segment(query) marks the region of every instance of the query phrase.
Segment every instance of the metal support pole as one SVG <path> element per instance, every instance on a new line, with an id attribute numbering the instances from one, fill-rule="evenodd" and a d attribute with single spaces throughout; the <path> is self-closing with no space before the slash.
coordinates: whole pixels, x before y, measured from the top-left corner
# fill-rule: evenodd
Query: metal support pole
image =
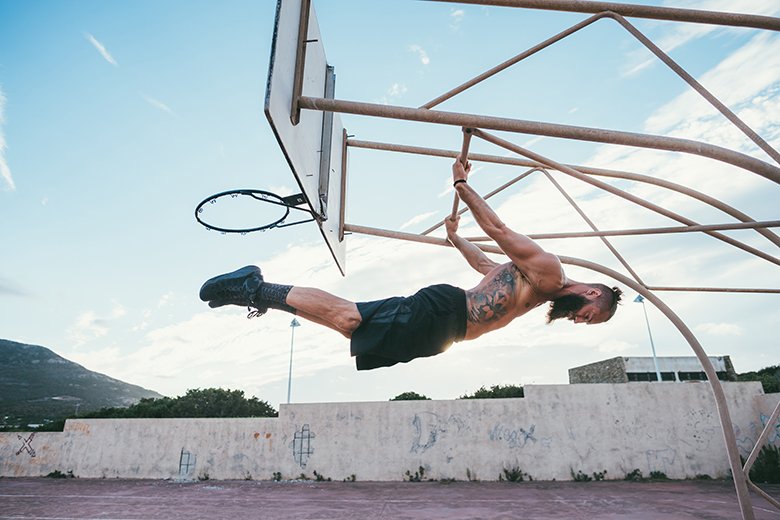
<path id="1" fill-rule="evenodd" d="M 299 15 L 299 23 L 296 56 L 295 69 L 293 81 L 293 89 L 291 103 L 291 121 L 293 125 L 297 125 L 300 119 L 300 110 L 299 101 L 303 88 L 303 78 L 305 66 L 310 7 L 311 0 L 301 0 L 301 11 Z"/>
<path id="2" fill-rule="evenodd" d="M 291 403 L 290 402 L 291 396 L 291 383 L 292 371 L 293 359 L 294 337 L 294 331 L 296 327 L 300 326 L 300 323 L 294 317 L 290 324 L 291 330 L 291 341 L 290 356 L 288 377 L 287 400 L 287 404 Z"/>
<path id="3" fill-rule="evenodd" d="M 461 152 L 459 157 L 461 162 L 465 168 L 468 163 L 468 153 L 472 134 L 472 130 L 468 128 L 463 128 L 463 138 Z M 458 212 L 458 208 L 460 200 L 457 190 L 455 190 L 452 211 L 450 216 L 450 220 L 454 220 Z"/>
<path id="4" fill-rule="evenodd" d="M 634 301 L 635 302 L 641 303 L 646 321 L 647 329 L 650 341 L 652 351 L 652 355 L 657 378 L 657 382 L 662 382 L 662 378 L 657 359 L 656 352 L 649 323 L 649 320 L 644 301 L 644 298 L 639 294 Z"/>

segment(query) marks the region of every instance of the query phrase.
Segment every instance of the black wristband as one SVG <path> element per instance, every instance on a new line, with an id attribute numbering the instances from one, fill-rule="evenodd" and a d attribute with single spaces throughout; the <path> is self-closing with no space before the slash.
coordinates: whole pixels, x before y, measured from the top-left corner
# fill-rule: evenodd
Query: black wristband
<path id="1" fill-rule="evenodd" d="M 464 183 L 468 182 L 464 179 L 459 179 L 453 182 L 453 187 L 455 187 L 460 183 Z"/>

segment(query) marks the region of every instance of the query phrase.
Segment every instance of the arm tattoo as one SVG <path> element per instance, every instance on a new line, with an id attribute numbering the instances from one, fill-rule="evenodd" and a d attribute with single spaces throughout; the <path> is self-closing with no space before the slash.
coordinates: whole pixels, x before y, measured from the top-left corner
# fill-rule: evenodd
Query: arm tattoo
<path id="1" fill-rule="evenodd" d="M 470 304 L 468 311 L 468 321 L 475 323 L 483 323 L 498 320 L 505 316 L 514 301 L 518 277 L 523 276 L 514 264 L 510 264 L 497 272 L 484 289 L 478 292 L 471 293 Z"/>

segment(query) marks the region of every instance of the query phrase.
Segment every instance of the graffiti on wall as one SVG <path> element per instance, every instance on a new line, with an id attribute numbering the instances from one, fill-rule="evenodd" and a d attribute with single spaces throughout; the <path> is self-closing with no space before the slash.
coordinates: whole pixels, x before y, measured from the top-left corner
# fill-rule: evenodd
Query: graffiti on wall
<path id="1" fill-rule="evenodd" d="M 771 417 L 762 413 L 760 413 L 758 422 L 751 422 L 747 431 L 742 430 L 739 426 L 734 425 L 734 430 L 739 450 L 742 455 L 746 457 L 750 454 L 757 441 Z M 780 417 L 770 429 L 770 432 L 766 442 L 769 445 L 775 445 L 780 443 Z"/>
<path id="2" fill-rule="evenodd" d="M 32 441 L 35 435 L 35 432 L 32 432 L 26 439 L 22 436 L 17 433 L 17 438 L 23 442 L 22 446 L 16 453 L 17 456 L 21 454 L 24 450 L 28 453 L 31 458 L 35 457 L 36 455 L 35 449 L 32 446 Z"/>
<path id="3" fill-rule="evenodd" d="M 309 424 L 304 424 L 300 430 L 296 430 L 292 443 L 293 455 L 295 462 L 302 468 L 306 467 L 309 458 L 313 453 L 314 451 L 311 440 L 316 436 L 311 432 Z"/>
<path id="4" fill-rule="evenodd" d="M 180 453 L 179 470 L 179 479 L 187 479 L 195 469 L 196 461 L 196 455 L 182 448 Z"/>
<path id="5" fill-rule="evenodd" d="M 414 429 L 414 437 L 410 451 L 413 453 L 422 453 L 436 445 L 436 443 L 450 433 L 459 433 L 461 430 L 468 429 L 465 421 L 458 415 L 451 415 L 446 418 L 432 412 L 421 412 L 415 414 L 412 420 L 412 425 Z"/>
<path id="6" fill-rule="evenodd" d="M 677 451 L 670 447 L 654 450 L 646 450 L 645 453 L 647 459 L 648 467 L 650 472 L 657 472 L 670 473 L 674 466 L 677 456 Z"/>
<path id="7" fill-rule="evenodd" d="M 496 441 L 505 442 L 509 448 L 515 449 L 519 448 L 523 448 L 530 443 L 534 444 L 540 442 L 543 447 L 550 447 L 552 439 L 548 437 L 537 438 L 535 431 L 537 425 L 531 424 L 527 429 L 521 427 L 517 428 L 505 426 L 501 424 L 497 424 L 489 431 L 488 436 L 491 441 Z"/>

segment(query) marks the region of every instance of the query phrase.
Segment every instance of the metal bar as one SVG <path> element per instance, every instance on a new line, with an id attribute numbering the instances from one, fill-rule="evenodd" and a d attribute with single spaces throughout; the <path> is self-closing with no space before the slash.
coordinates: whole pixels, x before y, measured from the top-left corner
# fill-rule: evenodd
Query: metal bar
<path id="1" fill-rule="evenodd" d="M 646 47 L 712 105 L 725 117 L 774 160 L 780 164 L 780 153 L 761 137 L 732 111 L 712 94 L 701 84 L 658 47 L 654 43 L 623 17 L 614 13 L 607 13 L 610 17 L 619 23 Z"/>
<path id="2" fill-rule="evenodd" d="M 780 401 L 775 408 L 757 441 L 746 461 L 743 469 L 745 474 L 749 474 L 749 471 L 754 463 L 759 453 L 767 439 L 771 430 L 774 429 L 776 423 L 780 417 Z"/>
<path id="3" fill-rule="evenodd" d="M 761 450 L 768 438 L 770 433 L 775 427 L 775 425 L 780 417 L 780 402 L 779 402 L 767 422 L 754 447 L 744 465 L 743 471 L 749 486 L 760 495 L 777 508 L 780 509 L 780 503 L 762 490 L 751 480 L 749 475 L 750 470 Z"/>
<path id="4" fill-rule="evenodd" d="M 468 154 L 472 133 L 471 129 L 467 128 L 463 128 L 463 138 L 461 152 L 459 156 L 461 162 L 465 167 L 468 162 Z M 458 212 L 458 208 L 460 199 L 456 189 L 455 191 L 453 201 L 452 211 L 450 216 L 450 220 L 454 220 Z"/>
<path id="5" fill-rule="evenodd" d="M 692 197 L 718 209 L 743 222 L 750 223 L 755 222 L 750 216 L 715 198 L 687 187 L 669 181 L 635 173 L 603 169 L 577 165 L 565 164 L 568 166 L 586 174 L 624 179 L 650 184 L 668 189 Z M 352 147 L 433 156 L 454 158 L 458 156 L 456 151 L 386 143 L 350 139 L 347 145 Z M 472 161 L 493 163 L 526 167 L 541 167 L 540 163 L 521 158 L 471 153 L 469 157 Z M 780 247 L 780 237 L 763 227 L 755 227 L 756 231 L 764 236 L 774 244 Z M 430 230 L 422 234 L 427 234 Z"/>
<path id="6" fill-rule="evenodd" d="M 341 171 L 340 194 L 340 203 L 339 226 L 338 234 L 340 243 L 344 240 L 344 229 L 346 210 L 347 173 L 348 169 L 348 146 L 347 148 L 348 135 L 346 129 L 342 129 L 342 156 Z"/>
<path id="7" fill-rule="evenodd" d="M 300 119 L 300 108 L 299 101 L 302 93 L 306 54 L 306 50 L 308 31 L 310 7 L 311 0 L 301 0 L 301 11 L 299 20 L 298 39 L 292 97 L 291 104 L 291 121 L 294 126 L 297 125 Z"/>
<path id="8" fill-rule="evenodd" d="M 706 353 L 697 339 L 681 319 L 662 301 L 649 290 L 623 274 L 596 263 L 572 257 L 559 256 L 560 261 L 565 264 L 573 265 L 604 274 L 628 286 L 647 299 L 672 322 L 689 344 L 699 360 L 711 386 L 715 400 L 725 445 L 739 504 L 744 520 L 754 520 L 754 514 L 744 473 L 743 473 L 734 431 L 724 391 L 716 372 Z M 424 243 L 436 244 L 451 247 L 448 241 L 425 236 L 358 226 L 348 225 L 347 229 L 354 232 Z M 504 254 L 497 246 L 477 245 L 485 252 Z"/>
<path id="9" fill-rule="evenodd" d="M 454 3 L 535 9 L 585 13 L 595 13 L 605 11 L 612 11 L 627 17 L 731 26 L 780 31 L 780 19 L 768 16 L 689 9 L 675 8 L 597 1 L 571 0 L 428 0 L 434 1 Z"/>
<path id="10" fill-rule="evenodd" d="M 591 178 L 577 171 L 531 151 L 475 128 L 474 135 L 499 146 L 549 166 L 569 175 L 608 192 L 677 221 L 689 225 L 698 225 L 694 221 L 658 206 L 610 185 Z M 708 231 L 706 234 L 780 266 L 780 259 L 779 259 L 715 231 Z"/>
<path id="11" fill-rule="evenodd" d="M 776 294 L 780 294 L 780 289 L 768 289 L 746 288 L 722 288 L 700 287 L 673 287 L 647 286 L 648 290 L 657 291 L 665 291 L 670 292 L 674 291 L 679 292 L 714 292 L 737 293 L 753 293 Z"/>
<path id="12" fill-rule="evenodd" d="M 525 235 L 534 240 L 574 238 L 584 238 L 616 236 L 628 236 L 681 233 L 722 230 L 734 230 L 753 229 L 764 226 L 771 227 L 780 227 L 780 220 L 775 220 L 771 221 L 766 221 L 743 223 L 733 223 L 687 226 L 663 227 L 599 231 L 529 234 Z M 493 240 L 489 237 L 485 236 L 463 237 L 474 242 L 488 241 Z"/>
<path id="13" fill-rule="evenodd" d="M 747 477 L 747 482 L 749 487 L 754 491 L 761 496 L 771 504 L 775 506 L 776 508 L 780 509 L 780 501 L 778 501 L 769 495 L 765 492 L 748 478 Z"/>
<path id="14" fill-rule="evenodd" d="M 607 13 L 599 13 L 540 43 L 479 75 L 425 104 L 419 108 L 430 109 L 481 82 L 532 55 L 542 50 L 598 20 L 604 17 Z"/>
<path id="15" fill-rule="evenodd" d="M 299 107 L 307 109 L 424 122 L 456 126 L 523 133 L 553 137 L 681 152 L 706 157 L 737 166 L 765 177 L 780 184 L 780 168 L 744 154 L 706 143 L 685 139 L 573 126 L 480 115 L 433 110 L 304 96 L 299 98 Z"/>
<path id="16" fill-rule="evenodd" d="M 552 175 L 544 169 L 543 172 L 548 179 L 558 190 L 581 217 L 591 228 L 594 231 L 598 232 L 599 230 L 593 222 L 585 213 L 576 202 L 552 176 Z M 641 278 L 605 236 L 598 237 L 639 284 L 645 285 Z"/>

